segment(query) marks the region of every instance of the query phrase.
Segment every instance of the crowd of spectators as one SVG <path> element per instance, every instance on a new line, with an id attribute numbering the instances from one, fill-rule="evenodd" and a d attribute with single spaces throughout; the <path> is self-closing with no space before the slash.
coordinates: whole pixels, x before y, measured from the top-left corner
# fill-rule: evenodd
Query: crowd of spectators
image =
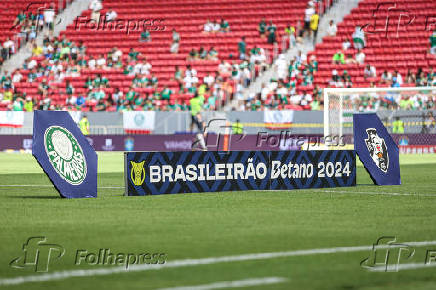
<path id="1" fill-rule="evenodd" d="M 27 43 L 30 48 L 33 46 L 38 33 L 43 31 L 44 26 L 48 28 L 48 34 L 52 35 L 53 33 L 55 17 L 55 8 L 53 4 L 48 7 L 40 8 L 34 11 L 31 10 L 27 12 L 23 10 L 19 12 L 10 29 L 17 29 L 20 31 L 15 35 L 14 39 L 8 38 L 0 44 L 0 66 L 16 52 L 19 48 Z"/>

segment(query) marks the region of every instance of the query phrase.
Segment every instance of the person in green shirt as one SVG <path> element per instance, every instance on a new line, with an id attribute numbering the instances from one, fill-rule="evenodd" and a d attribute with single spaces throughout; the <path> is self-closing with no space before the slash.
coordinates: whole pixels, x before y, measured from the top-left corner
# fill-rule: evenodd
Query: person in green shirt
<path id="1" fill-rule="evenodd" d="M 84 87 L 84 88 L 89 89 L 93 89 L 93 82 L 91 78 L 91 77 L 88 76 L 85 82 Z"/>
<path id="2" fill-rule="evenodd" d="M 158 79 L 155 75 L 155 74 L 152 73 L 151 76 L 150 82 L 152 87 L 158 88 L 157 87 L 158 83 Z"/>
<path id="3" fill-rule="evenodd" d="M 333 55 L 333 59 L 332 60 L 334 64 L 345 64 L 345 57 L 344 53 L 340 50 L 338 51 Z"/>
<path id="4" fill-rule="evenodd" d="M 396 119 L 393 123 L 392 133 L 397 134 L 403 134 L 404 132 L 404 122 L 398 117 L 396 117 Z"/>
<path id="5" fill-rule="evenodd" d="M 243 134 L 243 125 L 241 124 L 239 119 L 237 119 L 232 125 L 232 133 L 235 134 L 239 134 L 237 135 Z"/>
<path id="6" fill-rule="evenodd" d="M 140 42 L 150 42 L 151 40 L 150 32 L 146 29 L 144 29 L 141 34 L 140 37 Z"/>
<path id="7" fill-rule="evenodd" d="M 262 38 L 265 34 L 267 24 L 266 23 L 265 18 L 264 18 L 259 22 L 258 29 L 259 33 Z"/>
<path id="8" fill-rule="evenodd" d="M 83 135 L 89 135 L 90 129 L 90 124 L 86 114 L 84 114 L 82 118 L 79 122 L 79 127 Z"/>
<path id="9" fill-rule="evenodd" d="M 28 97 L 27 96 L 24 106 L 25 111 L 30 112 L 34 111 L 33 110 L 33 102 L 32 98 Z"/>
<path id="10" fill-rule="evenodd" d="M 169 86 L 165 86 L 163 90 L 162 90 L 160 94 L 161 94 L 161 99 L 164 100 L 170 100 L 170 95 L 171 97 L 172 91 L 167 87 Z"/>
<path id="11" fill-rule="evenodd" d="M 15 96 L 14 99 L 13 103 L 12 104 L 12 110 L 15 111 L 23 111 L 24 105 L 23 99 L 19 96 Z"/>
<path id="12" fill-rule="evenodd" d="M 277 27 L 272 23 L 274 22 L 270 21 L 270 25 L 267 27 L 268 35 L 268 42 L 269 44 L 273 44 L 276 43 L 276 33 Z"/>
<path id="13" fill-rule="evenodd" d="M 144 105 L 144 99 L 140 94 L 134 101 L 135 106 L 138 106 L 139 107 Z"/>
<path id="14" fill-rule="evenodd" d="M 405 99 L 401 99 L 399 103 L 400 108 L 403 110 L 409 110 L 413 109 L 413 101 L 409 98 L 411 97 L 406 97 Z"/>
<path id="15" fill-rule="evenodd" d="M 134 100 L 136 96 L 136 92 L 134 90 L 133 86 L 131 86 L 129 91 L 127 92 L 125 96 L 127 101 L 129 101 L 129 102 Z"/>
<path id="16" fill-rule="evenodd" d="M 310 104 L 311 110 L 320 110 L 320 103 L 318 99 L 319 98 L 315 96 L 313 101 Z"/>
<path id="17" fill-rule="evenodd" d="M 245 36 L 243 36 L 238 44 L 239 59 L 244 60 L 245 60 L 246 56 L 246 47 Z"/>
<path id="18" fill-rule="evenodd" d="M 225 20 L 222 17 L 221 21 L 220 26 L 220 31 L 223 32 L 229 32 L 230 30 L 229 23 Z"/>
<path id="19" fill-rule="evenodd" d="M 132 86 L 136 88 L 141 87 L 143 86 L 143 82 L 141 78 L 140 79 L 139 75 L 136 74 L 132 81 Z"/>
<path id="20" fill-rule="evenodd" d="M 15 20 L 13 25 L 14 27 L 18 25 L 21 25 L 26 19 L 26 15 L 23 10 L 17 15 L 17 16 Z"/>
<path id="21" fill-rule="evenodd" d="M 131 48 L 128 54 L 128 55 L 130 59 L 130 61 L 137 61 L 139 53 L 139 52 L 136 51 L 132 48 Z"/>
<path id="22" fill-rule="evenodd" d="M 147 111 L 151 111 L 155 110 L 155 106 L 153 104 L 151 99 L 150 98 L 148 99 L 147 100 L 144 106 L 143 107 L 144 110 Z"/>
<path id="23" fill-rule="evenodd" d="M 432 54 L 436 54 L 436 30 L 434 30 L 432 35 L 430 37 L 430 53 Z"/>
<path id="24" fill-rule="evenodd" d="M 205 50 L 203 46 L 201 46 L 199 51 L 198 54 L 200 59 L 206 59 L 207 55 L 208 55 L 208 51 L 206 49 Z"/>
<path id="25" fill-rule="evenodd" d="M 197 133 L 192 145 L 193 150 L 195 150 L 196 146 L 200 146 L 200 150 L 206 151 L 207 149 L 204 139 L 204 127 L 201 115 L 201 112 L 203 107 L 204 101 L 204 97 L 201 97 L 199 94 L 195 93 L 194 97 L 190 100 L 191 114 L 191 122 L 190 129 L 192 133 L 194 129 L 194 126 L 198 126 L 197 127 L 200 132 L 198 133 Z"/>
<path id="26" fill-rule="evenodd" d="M 74 88 L 71 84 L 69 80 L 66 81 L 66 86 L 65 93 L 69 96 L 71 96 L 74 92 Z"/>

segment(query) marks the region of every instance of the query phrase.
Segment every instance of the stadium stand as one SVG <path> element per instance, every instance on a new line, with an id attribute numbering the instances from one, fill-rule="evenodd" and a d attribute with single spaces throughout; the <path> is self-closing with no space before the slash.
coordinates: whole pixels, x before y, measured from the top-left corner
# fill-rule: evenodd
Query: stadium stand
<path id="1" fill-rule="evenodd" d="M 301 60 L 301 55 L 294 59 L 289 65 L 288 77 L 282 80 L 274 80 L 268 84 L 260 99 L 274 108 L 280 108 L 280 103 L 291 109 L 319 109 L 323 102 L 323 98 L 321 89 L 327 87 L 352 87 L 427 86 L 436 85 L 436 75 L 433 68 L 436 64 L 436 55 L 430 53 L 431 37 L 436 41 L 434 19 L 436 8 L 432 0 L 409 1 L 363 0 L 337 27 L 335 35 L 327 35 L 317 47 Z M 365 46 L 359 51 L 354 45 L 353 35 L 359 25 L 363 31 Z M 435 100 L 418 100 L 410 109 L 434 108 Z M 279 89 L 288 87 L 291 93 L 290 99 L 282 96 L 287 94 L 288 90 L 284 89 L 285 94 L 281 93 Z M 385 103 L 384 105 L 398 105 Z M 369 108 L 375 106 L 370 104 Z"/>
<path id="2" fill-rule="evenodd" d="M 12 54 L 25 43 L 33 39 L 44 23 L 44 11 L 50 9 L 57 11 L 66 6 L 71 0 L 56 1 L 52 0 L 40 0 L 36 1 L 26 0 L 4 0 L 0 2 L 0 41 L 1 49 L 6 48 L 10 48 L 0 55 L 0 65 Z M 9 40 L 14 43 L 4 44 Z"/>
<path id="3" fill-rule="evenodd" d="M 58 38 L 46 38 L 42 47 L 34 47 L 34 54 L 19 72 L 14 72 L 10 78 L 2 77 L 3 99 L 0 103 L 0 110 L 20 110 L 33 107 L 40 109 L 62 109 L 90 111 L 143 110 L 186 110 L 195 91 L 205 96 L 207 110 L 219 109 L 230 97 L 243 100 L 242 91 L 259 72 L 271 63 L 273 52 L 279 48 L 268 42 L 268 37 L 259 35 L 259 22 L 265 18 L 267 31 L 271 21 L 276 29 L 276 38 L 279 44 L 286 34 L 285 27 L 296 27 L 299 36 L 306 8 L 312 1 L 253 0 L 247 1 L 236 0 L 228 1 L 205 0 L 199 1 L 152 1 L 143 6 L 139 0 L 118 1 L 106 0 L 100 14 L 100 22 L 96 26 L 91 10 L 84 11 Z M 435 74 L 431 68 L 436 64 L 436 57 L 430 53 L 431 17 L 436 9 L 432 0 L 409 1 L 363 0 L 333 31 L 334 36 L 326 36 L 313 52 L 306 55 L 300 53 L 290 64 L 278 58 L 279 79 L 273 80 L 255 97 L 243 103 L 242 110 L 284 109 L 299 110 L 321 110 L 323 101 L 321 92 L 323 87 L 356 87 L 432 85 Z M 363 27 L 364 48 L 355 50 L 352 36 L 357 26 Z M 103 16 L 110 12 L 115 19 L 109 23 Z M 241 48 L 247 56 L 245 60 L 240 60 Z M 384 28 L 385 19 L 389 19 L 389 25 Z M 217 32 L 206 32 L 214 29 L 215 24 Z M 13 22 L 13 12 L 8 19 Z"/>
<path id="4" fill-rule="evenodd" d="M 135 78 L 135 65 L 145 60 L 152 66 L 151 72 L 158 80 L 158 86 L 148 84 L 153 75 L 139 75 L 145 84 L 133 87 L 135 100 L 140 99 L 144 101 L 132 104 L 128 102 L 115 106 L 116 101 L 97 108 L 108 110 L 124 109 L 129 106 L 134 109 L 160 109 L 183 108 L 188 102 L 196 88 L 187 83 L 203 82 L 205 76 L 213 79 L 213 88 L 205 94 L 206 99 L 213 94 L 217 101 L 209 101 L 211 110 L 221 105 L 227 95 L 235 94 L 248 84 L 251 75 L 249 59 L 245 61 L 239 59 L 239 44 L 244 36 L 247 54 L 253 53 L 262 54 L 256 66 L 256 72 L 266 65 L 268 53 L 273 51 L 273 44 L 267 43 L 267 39 L 259 35 L 258 26 L 261 19 L 272 20 L 277 29 L 276 38 L 280 41 L 286 26 L 293 25 L 302 20 L 307 2 L 271 0 L 266 2 L 257 0 L 249 1 L 178 1 L 166 2 L 152 1 L 146 5 L 140 5 L 141 1 L 130 0 L 123 2 L 108 0 L 101 11 L 101 18 L 107 11 L 116 11 L 117 17 L 113 23 L 107 23 L 103 17 L 98 27 L 91 20 L 91 10 L 86 11 L 61 34 L 60 40 L 46 40 L 45 44 L 56 45 L 66 40 L 71 48 L 82 46 L 87 47 L 82 60 L 80 52 L 78 61 L 87 62 L 88 66 L 81 66 L 74 76 L 66 74 L 64 80 L 53 81 L 46 69 L 54 67 L 46 64 L 47 55 L 33 56 L 31 61 L 37 61 L 30 66 L 45 71 L 41 77 L 37 72 L 34 82 L 27 82 L 30 71 L 27 67 L 21 71 L 22 78 L 20 82 L 15 84 L 18 93 L 24 93 L 41 105 L 43 109 L 58 109 L 65 106 L 68 96 L 66 92 L 66 80 L 74 89 L 74 94 L 83 96 L 87 99 L 84 106 L 67 106 L 71 109 L 94 110 L 98 100 L 88 100 L 89 89 L 84 87 L 86 79 L 102 75 L 108 79 L 110 85 L 102 89 L 106 98 L 110 97 L 118 88 L 124 95 L 128 93 Z M 208 20 L 219 22 L 223 19 L 228 22 L 231 32 L 205 33 L 203 28 Z M 218 59 L 187 59 L 193 49 L 198 50 L 202 47 L 209 51 L 213 46 L 218 54 Z M 182 70 L 186 70 L 189 64 L 192 78 L 181 83 L 185 86 L 180 89 L 180 83 L 174 78 L 177 66 Z M 179 49 L 177 53 L 170 53 L 170 47 L 174 36 L 173 28 L 180 35 Z M 115 47 L 122 52 L 121 64 L 110 64 L 112 56 L 111 52 Z M 151 41 L 141 41 L 142 25 L 135 25 L 145 22 L 150 34 Z M 89 61 L 104 57 L 106 64 L 99 68 L 89 67 Z M 45 78 L 50 83 L 46 91 L 47 96 L 43 97 L 39 88 Z M 172 93 L 169 100 L 158 95 L 165 88 L 169 88 Z M 69 58 L 69 62 L 61 61 L 63 68 L 74 66 L 76 61 Z M 146 99 L 154 98 L 152 105 L 147 105 Z M 133 58 L 129 53 L 136 54 Z M 198 86 L 200 90 L 206 90 Z"/>

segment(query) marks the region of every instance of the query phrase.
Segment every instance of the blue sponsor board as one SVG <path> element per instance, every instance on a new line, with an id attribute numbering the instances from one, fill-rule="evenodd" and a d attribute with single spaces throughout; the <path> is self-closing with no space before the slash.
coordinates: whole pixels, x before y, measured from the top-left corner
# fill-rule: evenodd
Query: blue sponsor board
<path id="1" fill-rule="evenodd" d="M 333 187 L 344 186 L 354 186 L 356 181 L 355 152 L 350 150 L 328 150 L 324 151 L 259 151 L 201 152 L 125 152 L 125 173 L 126 195 L 136 196 L 141 195 L 199 192 L 215 192 L 228 191 L 292 189 Z"/>
<path id="2" fill-rule="evenodd" d="M 354 143 L 355 150 L 374 183 L 377 185 L 400 185 L 401 183 L 399 159 L 399 149 L 394 141 L 381 121 L 375 113 L 368 114 L 354 114 L 353 117 Z"/>
<path id="3" fill-rule="evenodd" d="M 34 111 L 32 153 L 42 168 L 62 197 L 72 198 L 97 197 L 97 154 L 87 140 L 83 135 L 77 125 L 67 111 Z"/>

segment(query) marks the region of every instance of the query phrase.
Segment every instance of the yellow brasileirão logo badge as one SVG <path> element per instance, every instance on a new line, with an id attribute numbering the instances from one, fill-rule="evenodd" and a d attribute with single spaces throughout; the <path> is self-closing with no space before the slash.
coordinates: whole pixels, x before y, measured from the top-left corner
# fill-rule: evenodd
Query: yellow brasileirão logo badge
<path id="1" fill-rule="evenodd" d="M 144 165 L 145 161 L 140 162 L 138 163 L 131 161 L 132 168 L 131 171 L 131 179 L 133 183 L 135 186 L 139 186 L 142 185 L 145 179 L 145 172 Z"/>

